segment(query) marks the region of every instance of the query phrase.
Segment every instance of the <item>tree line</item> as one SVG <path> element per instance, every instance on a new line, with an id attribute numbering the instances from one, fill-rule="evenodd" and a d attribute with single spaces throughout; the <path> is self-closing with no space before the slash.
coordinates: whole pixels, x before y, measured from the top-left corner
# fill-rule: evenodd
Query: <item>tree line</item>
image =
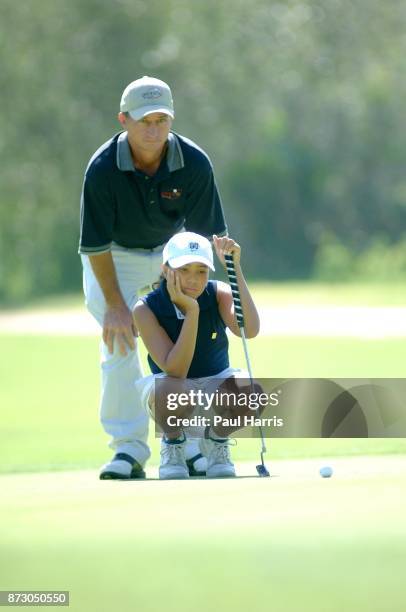
<path id="1" fill-rule="evenodd" d="M 24 3 L 2 0 L 0 7 L 0 42 L 4 61 L 0 77 L 2 86 L 1 143 L 2 193 L 0 203 L 0 303 L 20 302 L 37 295 L 78 289 L 81 283 L 80 262 L 77 252 L 79 228 L 79 200 L 85 166 L 92 153 L 120 127 L 116 119 L 121 92 L 128 82 L 146 73 L 170 82 L 174 94 L 176 115 L 174 130 L 198 142 L 211 155 L 231 234 L 243 245 L 245 268 L 250 277 L 260 279 L 293 279 L 345 277 L 355 259 L 360 276 L 368 253 L 377 251 L 377 244 L 390 255 L 385 260 L 406 276 L 405 240 L 406 202 L 404 106 L 406 47 L 404 28 L 406 5 L 400 0 L 318 0 L 277 2 L 270 0 L 211 0 L 199 1 L 91 0 L 28 0 Z"/>

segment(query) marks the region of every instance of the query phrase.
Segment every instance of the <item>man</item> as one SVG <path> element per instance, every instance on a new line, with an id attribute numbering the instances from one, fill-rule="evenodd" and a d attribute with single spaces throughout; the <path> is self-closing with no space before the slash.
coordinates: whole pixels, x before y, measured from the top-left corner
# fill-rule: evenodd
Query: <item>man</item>
<path id="1" fill-rule="evenodd" d="M 145 76 L 130 83 L 123 91 L 118 118 L 123 130 L 101 146 L 92 157 L 86 169 L 81 201 L 81 228 L 79 252 L 82 258 L 84 291 L 87 307 L 103 328 L 101 347 L 102 386 L 100 416 L 102 425 L 111 438 L 110 446 L 115 454 L 111 461 L 101 468 L 100 479 L 145 478 L 144 466 L 151 453 L 147 445 L 148 415 L 142 405 L 134 384 L 142 375 L 135 339 L 137 335 L 131 313 L 141 290 L 151 286 L 158 278 L 164 245 L 175 234 L 184 228 L 207 236 L 227 234 L 227 229 L 210 159 L 195 143 L 171 131 L 174 112 L 171 90 L 167 84 L 155 78 Z M 192 475 L 204 471 L 205 462 L 194 439 L 186 450 Z"/>

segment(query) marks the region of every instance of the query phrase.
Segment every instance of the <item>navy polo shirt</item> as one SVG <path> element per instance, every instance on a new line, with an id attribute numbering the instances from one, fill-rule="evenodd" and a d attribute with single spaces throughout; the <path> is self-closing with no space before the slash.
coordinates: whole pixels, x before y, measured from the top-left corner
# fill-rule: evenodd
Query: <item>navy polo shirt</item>
<path id="1" fill-rule="evenodd" d="M 209 376 L 214 376 L 229 367 L 228 342 L 226 331 L 226 326 L 220 315 L 216 296 L 217 288 L 217 281 L 209 281 L 205 290 L 197 300 L 200 308 L 195 352 L 187 376 L 189 378 L 197 378 Z M 177 342 L 183 323 L 184 318 L 180 318 L 171 300 L 166 287 L 166 280 L 163 280 L 158 288 L 141 298 L 154 314 L 161 326 L 166 332 L 173 343 Z M 163 372 L 148 354 L 148 361 L 153 374 Z"/>
<path id="2" fill-rule="evenodd" d="M 117 134 L 98 149 L 91 159 L 86 170 L 81 199 L 81 225 L 79 253 L 96 254 L 109 251 L 114 243 L 126 248 L 140 248 L 151 249 L 168 241 L 170 237 L 184 228 L 206 236 L 227 234 L 227 230 L 220 198 L 215 181 L 211 162 L 206 154 L 193 142 L 173 132 L 169 133 L 166 153 L 155 175 L 151 177 L 134 167 L 126 131 Z"/>

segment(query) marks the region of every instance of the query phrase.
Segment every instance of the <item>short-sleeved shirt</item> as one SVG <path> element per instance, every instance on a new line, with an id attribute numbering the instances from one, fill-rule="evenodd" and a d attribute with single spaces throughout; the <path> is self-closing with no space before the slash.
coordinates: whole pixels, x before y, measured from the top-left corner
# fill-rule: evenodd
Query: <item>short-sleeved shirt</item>
<path id="1" fill-rule="evenodd" d="M 81 225 L 79 253 L 92 255 L 109 251 L 114 243 L 126 248 L 137 248 L 152 249 L 167 242 L 173 235 L 184 228 L 208 237 L 213 234 L 224 235 L 227 231 L 221 201 L 216 184 L 210 159 L 195 143 L 173 132 L 169 133 L 166 153 L 155 175 L 151 177 L 134 167 L 126 131 L 117 134 L 98 149 L 92 157 L 86 170 L 81 199 Z"/>
<path id="2" fill-rule="evenodd" d="M 216 375 L 229 367 L 228 342 L 226 331 L 226 326 L 219 312 L 217 300 L 217 281 L 209 281 L 204 291 L 197 300 L 199 305 L 199 317 L 195 351 L 187 376 L 189 378 L 197 378 Z M 158 288 L 141 298 L 154 314 L 161 326 L 166 332 L 171 340 L 175 344 L 181 332 L 184 318 L 171 301 L 166 285 L 166 280 L 163 280 Z M 163 372 L 153 360 L 149 354 L 148 360 L 152 373 L 156 374 Z"/>

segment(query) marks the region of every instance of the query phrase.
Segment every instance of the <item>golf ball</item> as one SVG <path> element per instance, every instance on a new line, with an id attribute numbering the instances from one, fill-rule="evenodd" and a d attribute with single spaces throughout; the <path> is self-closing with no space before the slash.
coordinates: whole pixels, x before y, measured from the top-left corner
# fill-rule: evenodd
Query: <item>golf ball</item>
<path id="1" fill-rule="evenodd" d="M 320 475 L 324 478 L 329 478 L 332 476 L 333 472 L 332 468 L 329 466 L 324 466 L 320 468 Z"/>

